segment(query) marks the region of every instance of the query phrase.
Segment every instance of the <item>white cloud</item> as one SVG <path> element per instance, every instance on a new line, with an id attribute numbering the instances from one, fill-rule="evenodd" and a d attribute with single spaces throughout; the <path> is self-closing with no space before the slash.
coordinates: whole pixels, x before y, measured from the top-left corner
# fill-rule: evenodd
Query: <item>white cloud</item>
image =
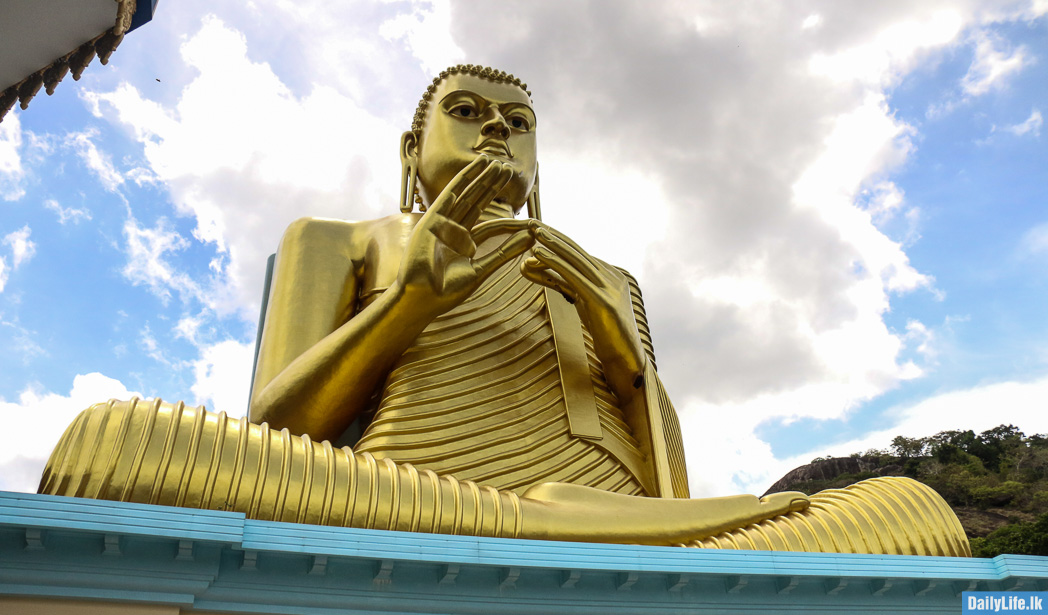
<path id="1" fill-rule="evenodd" d="M 599 156 L 576 151 L 570 156 L 557 152 L 544 156 L 540 184 L 544 222 L 558 229 L 572 229 L 572 238 L 591 254 L 643 278 L 645 249 L 665 236 L 671 207 L 656 178 L 632 169 L 615 168 Z M 600 204 L 600 220 L 594 220 L 594 213 L 586 204 Z M 633 216 L 638 203 L 644 203 L 644 216 Z M 609 176 L 615 176 L 615 182 L 606 181 Z"/>
<path id="2" fill-rule="evenodd" d="M 21 229 L 12 232 L 3 237 L 1 244 L 10 248 L 12 261 L 9 266 L 4 257 L 0 257 L 0 292 L 3 292 L 11 272 L 17 269 L 35 254 L 36 246 L 29 238 L 31 230 L 27 224 Z"/>
<path id="3" fill-rule="evenodd" d="M 99 180 L 106 189 L 114 193 L 124 181 L 122 176 L 114 167 L 109 155 L 99 150 L 94 140 L 99 138 L 99 131 L 93 128 L 86 131 L 66 135 L 66 143 L 73 148 L 88 168 L 95 173 Z"/>
<path id="4" fill-rule="evenodd" d="M 214 17 L 206 17 L 201 28 L 180 47 L 183 61 L 199 74 L 182 91 L 176 107 L 171 110 L 143 97 L 137 89 L 126 83 L 108 93 L 90 93 L 85 96 L 102 113 L 114 108 L 120 121 L 132 128 L 143 145 L 150 172 L 167 187 L 178 212 L 195 218 L 194 236 L 225 254 L 216 264 L 221 266 L 220 284 L 203 300 L 220 314 L 238 310 L 247 321 L 255 318 L 267 256 L 274 251 L 285 226 L 302 215 L 371 218 L 380 213 L 394 213 L 399 181 L 396 148 L 400 130 L 366 111 L 352 99 L 329 87 L 317 86 L 306 97 L 296 97 L 266 63 L 249 60 L 245 36 Z"/>
<path id="5" fill-rule="evenodd" d="M 1036 137 L 1040 137 L 1040 131 L 1043 125 L 1043 118 L 1041 112 L 1037 109 L 1033 109 L 1029 117 L 1024 122 L 1017 124 L 1005 127 L 1004 130 L 1018 136 L 1023 136 L 1027 134 L 1031 134 Z"/>
<path id="6" fill-rule="evenodd" d="M 386 21 L 380 26 L 379 33 L 389 41 L 403 39 L 411 52 L 419 61 L 425 71 L 434 76 L 446 67 L 465 62 L 465 54 L 454 41 L 451 35 L 451 3 L 446 0 L 423 2 L 413 0 L 411 14 L 400 14 Z"/>
<path id="7" fill-rule="evenodd" d="M 784 461 L 784 466 L 794 467 L 808 462 L 811 458 L 821 455 L 844 456 L 873 448 L 886 449 L 894 436 L 925 437 L 946 430 L 972 430 L 978 433 L 1003 424 L 1013 424 L 1028 434 L 1048 433 L 1048 414 L 1044 407 L 1044 400 L 1048 398 L 1048 376 L 1032 381 L 1010 381 L 984 385 L 940 394 L 910 405 L 893 408 L 886 413 L 884 422 L 890 422 L 891 427 L 868 433 L 859 438 L 810 451 Z"/>
<path id="8" fill-rule="evenodd" d="M 906 325 L 906 332 L 904 338 L 912 344 L 916 344 L 915 350 L 917 353 L 926 357 L 933 357 L 936 353 L 936 349 L 933 344 L 936 337 L 935 333 L 924 324 L 916 320 L 910 319 Z"/>
<path id="9" fill-rule="evenodd" d="M 13 351 L 11 356 L 19 357 L 23 364 L 27 365 L 34 359 L 48 354 L 35 340 L 37 333 L 22 326 L 16 317 L 10 320 L 3 319 L 0 313 L 0 326 L 10 330 L 11 334 L 7 347 L 8 351 Z M 0 292 L 3 288 L 4 274 L 0 271 Z M 3 264 L 3 259 L 0 259 L 0 270 Z"/>
<path id="10" fill-rule="evenodd" d="M 895 436 L 926 437 L 945 430 L 970 429 L 978 433 L 1002 424 L 1014 424 L 1028 434 L 1048 432 L 1048 414 L 1044 410 L 1044 401 L 1048 396 L 1048 376 L 1034 381 L 995 383 L 939 394 L 915 403 L 890 409 L 880 419 L 881 424 L 891 426 L 871 431 L 858 438 L 826 445 L 816 445 L 802 453 L 785 458 L 776 458 L 769 446 L 754 435 L 748 425 L 739 425 L 735 410 L 722 407 L 706 408 L 700 426 L 682 422 L 682 427 L 718 434 L 716 438 L 706 438 L 704 447 L 688 450 L 689 468 L 729 467 L 732 473 L 711 473 L 690 477 L 694 494 L 723 495 L 740 491 L 759 494 L 789 471 L 821 456 L 846 456 L 871 449 L 887 449 Z M 682 421 L 693 421 L 695 415 L 684 415 Z"/>
<path id="11" fill-rule="evenodd" d="M 31 385 L 21 392 L 16 402 L 0 401 L 0 421 L 5 426 L 0 432 L 0 490 L 21 491 L 35 491 L 47 457 L 66 428 L 81 411 L 92 404 L 106 401 L 111 398 L 126 400 L 139 394 L 130 391 L 120 382 L 99 373 L 76 375 L 68 395 L 40 391 Z"/>
<path id="12" fill-rule="evenodd" d="M 90 211 L 86 209 L 70 208 L 64 208 L 55 199 L 46 199 L 44 203 L 45 208 L 55 213 L 58 218 L 60 224 L 65 225 L 68 221 L 78 225 L 81 221 L 90 221 L 92 218 Z"/>
<path id="13" fill-rule="evenodd" d="M 174 329 L 175 337 L 187 340 L 190 344 L 198 345 L 198 337 L 199 331 L 206 317 L 205 313 L 197 316 L 184 315 L 179 321 Z"/>
<path id="14" fill-rule="evenodd" d="M 975 57 L 967 73 L 961 80 L 961 86 L 964 92 L 971 96 L 980 96 L 995 88 L 1001 87 L 1007 77 L 1019 71 L 1029 63 L 1025 48 L 1019 47 L 1013 50 L 1008 49 L 1005 41 L 986 30 L 975 33 Z"/>
<path id="15" fill-rule="evenodd" d="M 36 246 L 29 238 L 31 234 L 31 229 L 27 225 L 17 231 L 12 232 L 4 236 L 2 243 L 11 248 L 13 261 L 12 266 L 15 270 L 23 263 L 29 260 L 35 254 Z"/>
<path id="16" fill-rule="evenodd" d="M 878 230 L 870 213 L 883 217 L 902 206 L 902 194 L 891 182 L 877 181 L 872 186 L 876 199 L 872 208 L 862 209 L 857 203 L 864 186 L 903 161 L 910 152 L 912 129 L 894 118 L 881 97 L 869 95 L 859 107 L 837 117 L 818 157 L 802 173 L 793 186 L 794 204 L 802 211 L 813 211 L 844 243 L 845 254 L 849 254 L 855 271 L 851 276 L 833 281 L 837 314 L 829 310 L 835 306 L 819 299 L 821 291 L 816 285 L 807 290 L 795 278 L 787 288 L 782 265 L 771 259 L 758 259 L 718 276 L 707 273 L 689 286 L 693 295 L 700 300 L 732 306 L 739 320 L 733 325 L 752 329 L 754 341 L 767 343 L 791 329 L 791 343 L 806 346 L 818 369 L 776 390 L 751 390 L 744 401 L 692 402 L 682 407 L 685 415 L 708 417 L 711 412 L 736 417 L 813 417 L 826 419 L 838 417 L 899 383 L 922 375 L 921 367 L 900 359 L 907 335 L 890 331 L 881 319 L 889 305 L 889 292 L 906 292 L 933 284 L 931 278 L 914 270 L 901 246 Z M 824 232 L 816 225 L 803 230 L 813 238 Z M 738 437 L 750 441 L 744 427 Z M 783 366 L 771 366 L 767 369 L 782 370 Z"/>
<path id="17" fill-rule="evenodd" d="M 886 290 L 907 291 L 931 284 L 931 279 L 913 269 L 900 245 L 876 229 L 869 213 L 853 206 L 863 186 L 902 163 L 913 149 L 911 139 L 913 128 L 897 120 L 881 95 L 869 95 L 860 107 L 837 118 L 832 132 L 825 142 L 825 149 L 794 185 L 794 199 L 799 206 L 813 208 L 839 231 L 858 252 L 863 268 L 883 280 Z M 872 213 L 883 215 L 885 204 L 895 209 L 902 197 L 898 190 L 882 181 L 875 185 L 888 200 L 880 203 L 881 209 Z"/>
<path id="18" fill-rule="evenodd" d="M 140 332 L 139 338 L 141 346 L 145 351 L 148 356 L 159 363 L 172 368 L 178 367 L 165 353 L 162 347 L 153 334 L 151 327 L 147 324 Z"/>
<path id="19" fill-rule="evenodd" d="M 3 200 L 12 201 L 20 199 L 25 193 L 23 182 L 25 174 L 20 153 L 23 139 L 18 113 L 10 112 L 0 124 L 0 196 Z"/>
<path id="20" fill-rule="evenodd" d="M 128 260 L 122 272 L 125 277 L 135 285 L 144 284 L 157 296 L 166 302 L 171 296 L 171 290 L 175 291 L 185 300 L 192 298 L 201 298 L 200 286 L 184 272 L 177 270 L 166 258 L 167 254 L 181 251 L 188 247 L 189 242 L 174 230 L 166 219 L 160 218 L 154 228 L 142 228 L 134 217 L 129 216 L 124 225 L 124 233 L 126 240 L 126 253 Z"/>
<path id="21" fill-rule="evenodd" d="M 869 198 L 866 205 L 866 209 L 875 223 L 880 224 L 892 218 L 897 212 L 901 210 L 904 203 L 904 192 L 892 181 L 881 181 L 867 191 Z"/>
<path id="22" fill-rule="evenodd" d="M 1023 235 L 1019 243 L 1019 253 L 1024 256 L 1029 255 L 1048 254 L 1048 221 L 1028 229 Z"/>
<path id="23" fill-rule="evenodd" d="M 855 82 L 871 87 L 880 88 L 894 83 L 904 74 L 911 70 L 923 52 L 940 47 L 950 42 L 961 32 L 964 22 L 960 14 L 952 10 L 940 10 L 926 16 L 906 19 L 883 28 L 869 40 L 853 47 L 832 53 L 819 52 L 813 55 L 808 68 L 815 74 L 827 77 L 839 82 Z"/>
<path id="24" fill-rule="evenodd" d="M 193 364 L 195 380 L 191 388 L 198 404 L 204 404 L 210 409 L 217 412 L 225 412 L 231 416 L 238 417 L 246 414 L 251 378 L 251 370 L 254 353 L 254 343 L 242 343 L 235 340 L 226 340 L 213 344 L 200 347 L 200 356 Z"/>

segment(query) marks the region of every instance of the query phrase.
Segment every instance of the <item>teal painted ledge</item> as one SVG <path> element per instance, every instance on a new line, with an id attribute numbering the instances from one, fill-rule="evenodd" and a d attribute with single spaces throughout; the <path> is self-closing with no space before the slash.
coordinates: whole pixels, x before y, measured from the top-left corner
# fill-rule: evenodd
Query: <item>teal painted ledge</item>
<path id="1" fill-rule="evenodd" d="M 1048 591 L 1048 557 L 1008 556 L 985 559 L 725 551 L 482 538 L 339 528 L 246 520 L 243 514 L 15 493 L 0 492 L 0 597 L 96 600 L 178 607 L 183 612 L 314 614 L 415 613 L 421 614 L 554 613 L 611 614 L 726 613 L 960 613 L 962 590 Z"/>

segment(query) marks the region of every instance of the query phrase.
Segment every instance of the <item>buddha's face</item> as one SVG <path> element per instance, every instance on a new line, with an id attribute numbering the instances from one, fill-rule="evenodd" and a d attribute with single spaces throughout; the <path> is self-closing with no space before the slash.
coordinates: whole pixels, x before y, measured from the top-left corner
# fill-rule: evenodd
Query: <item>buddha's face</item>
<path id="1" fill-rule="evenodd" d="M 422 198 L 427 204 L 432 203 L 453 178 L 482 153 L 515 170 L 514 178 L 494 199 L 511 204 L 516 211 L 525 203 L 535 180 L 537 166 L 536 151 L 535 116 L 526 93 L 513 84 L 497 83 L 470 75 L 454 74 L 440 83 L 431 101 L 417 148 L 419 187 Z"/>

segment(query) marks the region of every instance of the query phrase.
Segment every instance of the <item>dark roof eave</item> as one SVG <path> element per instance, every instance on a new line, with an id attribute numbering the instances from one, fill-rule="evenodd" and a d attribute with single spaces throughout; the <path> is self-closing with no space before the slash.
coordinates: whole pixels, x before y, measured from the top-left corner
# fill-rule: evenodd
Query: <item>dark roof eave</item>
<path id="1" fill-rule="evenodd" d="M 72 72 L 74 80 L 79 80 L 83 72 L 96 55 L 104 66 L 131 27 L 138 10 L 149 10 L 148 17 L 151 18 L 155 0 L 116 0 L 117 6 L 116 19 L 113 27 L 46 66 L 0 92 L 0 123 L 17 101 L 22 110 L 26 109 L 29 103 L 43 86 L 48 95 L 52 95 L 56 87 L 68 72 Z"/>

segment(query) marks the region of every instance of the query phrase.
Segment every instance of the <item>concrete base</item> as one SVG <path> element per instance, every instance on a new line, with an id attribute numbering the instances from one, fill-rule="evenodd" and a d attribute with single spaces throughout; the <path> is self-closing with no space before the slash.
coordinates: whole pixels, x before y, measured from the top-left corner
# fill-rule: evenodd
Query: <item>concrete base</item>
<path id="1" fill-rule="evenodd" d="M 246 520 L 243 514 L 0 492 L 0 613 L 17 615 L 102 613 L 164 615 L 180 613 L 366 614 L 375 613 L 462 614 L 515 613 L 653 614 L 678 613 L 959 613 L 962 590 L 1048 590 L 1048 557 L 1011 556 L 985 559 L 728 551 L 498 539 L 362 530 Z"/>

